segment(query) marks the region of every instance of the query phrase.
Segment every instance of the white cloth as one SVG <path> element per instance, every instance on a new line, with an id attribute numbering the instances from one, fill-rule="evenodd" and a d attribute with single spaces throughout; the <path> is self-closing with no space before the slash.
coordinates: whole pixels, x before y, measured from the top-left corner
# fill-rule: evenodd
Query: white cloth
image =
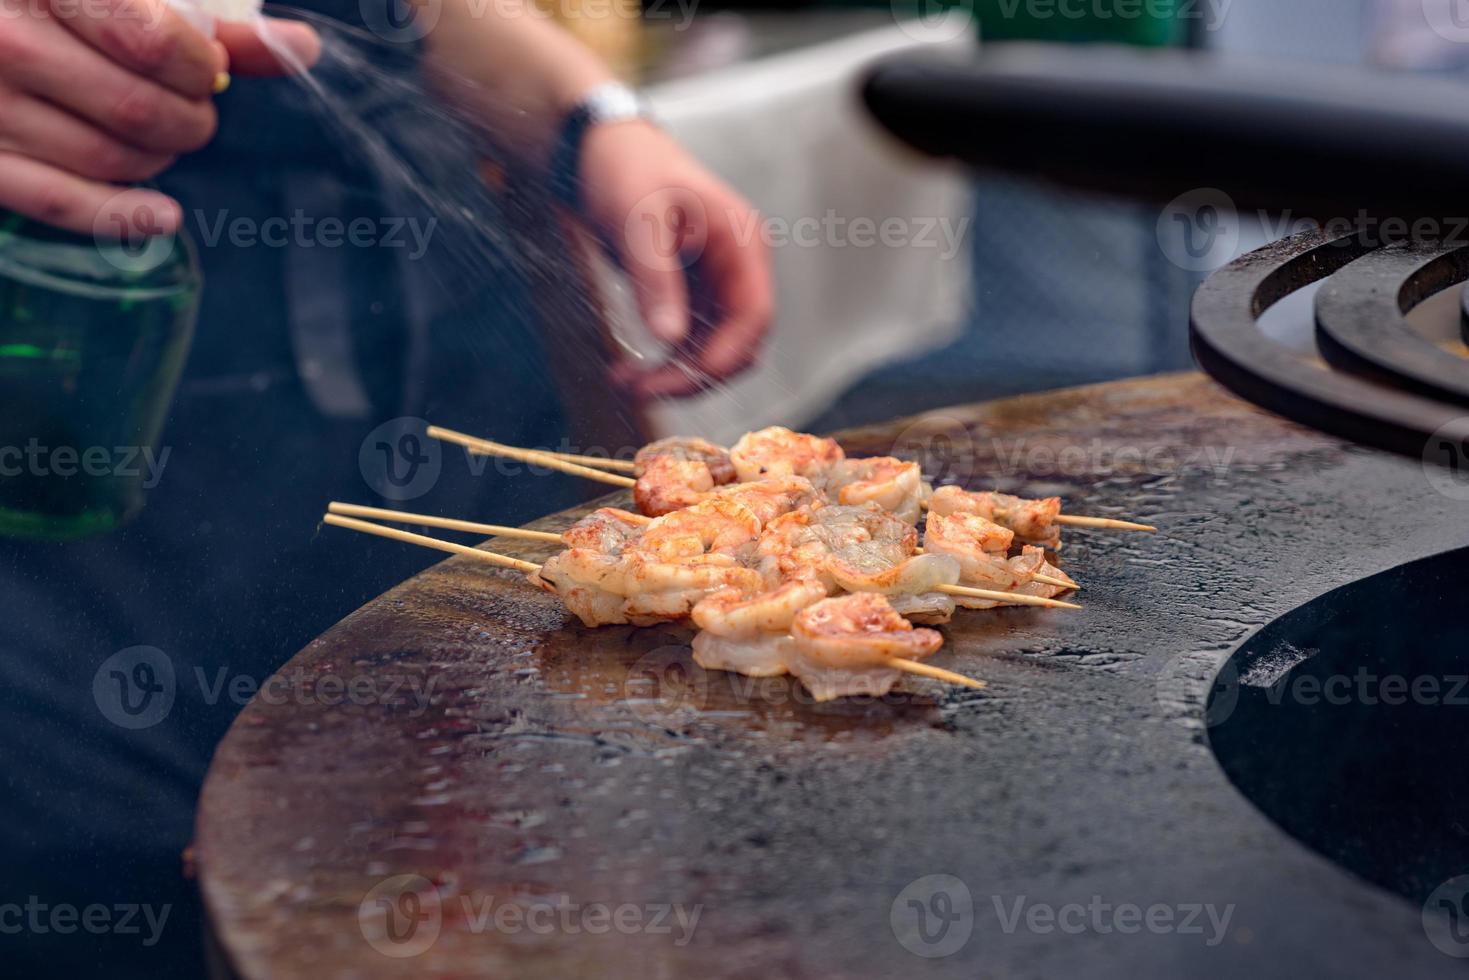
<path id="1" fill-rule="evenodd" d="M 698 157 L 749 199 L 762 214 L 775 268 L 777 313 L 765 355 L 758 366 L 728 385 L 696 398 L 661 403 L 651 415 L 657 434 L 695 434 L 721 442 L 769 424 L 801 425 L 874 366 L 940 346 L 956 337 L 968 301 L 971 265 L 967 248 L 971 200 L 968 180 L 959 169 L 931 162 L 897 144 L 871 121 L 860 101 L 861 71 L 881 56 L 930 44 L 960 50 L 975 43 L 971 35 L 930 42 L 906 26 L 893 26 L 652 88 L 647 93 L 662 124 Z M 625 343 L 646 350 L 646 335 L 628 306 L 626 285 L 617 285 L 614 324 Z"/>

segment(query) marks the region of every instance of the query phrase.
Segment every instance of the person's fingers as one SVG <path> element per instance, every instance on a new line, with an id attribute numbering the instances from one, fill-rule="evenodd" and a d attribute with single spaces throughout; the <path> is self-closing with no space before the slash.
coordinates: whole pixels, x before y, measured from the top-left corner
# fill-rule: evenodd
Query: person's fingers
<path id="1" fill-rule="evenodd" d="M 73 34 L 119 65 L 150 79 L 187 98 L 206 99 L 212 92 L 216 76 L 227 69 L 210 38 L 169 8 L 163 0 L 101 0 L 97 3 L 81 4 L 51 0 L 50 11 L 53 17 Z"/>
<path id="2" fill-rule="evenodd" d="M 700 278 L 712 290 L 717 321 L 711 329 L 697 362 L 704 372 L 716 379 L 728 378 L 754 364 L 773 317 L 774 291 L 769 252 L 759 234 L 746 241 L 737 236 L 733 214 L 750 212 L 749 206 L 735 198 L 710 211 L 718 216 L 710 225 L 707 243 L 700 261 Z"/>
<path id="3" fill-rule="evenodd" d="M 294 21 L 268 18 L 257 22 L 245 23 L 220 22 L 217 26 L 217 38 L 228 53 L 231 72 L 245 76 L 266 77 L 297 73 L 310 69 L 320 59 L 322 46 L 320 37 L 310 25 Z"/>
<path id="4" fill-rule="evenodd" d="M 702 210 L 697 215 L 684 199 L 687 195 L 674 191 L 660 191 L 645 197 L 637 203 L 625 222 L 618 251 L 620 260 L 634 287 L 637 303 L 645 323 L 656 338 L 667 344 L 678 344 L 687 336 L 689 325 L 688 295 L 686 271 L 691 258 L 691 236 L 703 234 L 696 222 L 702 222 Z"/>
<path id="5" fill-rule="evenodd" d="M 190 100 L 111 61 L 50 18 L 24 18 L 5 22 L 0 34 L 0 76 L 18 88 L 68 110 L 96 124 L 129 145 L 152 152 L 171 154 L 193 151 L 205 145 L 213 135 L 217 118 L 212 102 L 207 99 Z"/>
<path id="6" fill-rule="evenodd" d="M 7 89 L 0 83 L 0 104 L 6 108 L 0 115 L 0 150 L 21 154 L 56 166 L 82 177 L 109 182 L 136 182 L 150 179 L 168 168 L 175 159 L 170 155 L 149 153 L 127 145 L 93 126 L 47 103 Z"/>
<path id="7" fill-rule="evenodd" d="M 126 189 L 80 177 L 26 156 L 0 151 L 0 206 L 46 224 L 83 234 L 122 238 L 175 233 L 182 224 L 182 210 L 174 200 L 154 191 L 135 188 Z"/>
<path id="8" fill-rule="evenodd" d="M 679 359 L 667 363 L 652 371 L 637 376 L 630 381 L 631 391 L 641 399 L 650 400 L 662 398 L 686 398 L 706 390 L 713 384 L 713 379 L 686 360 Z"/>

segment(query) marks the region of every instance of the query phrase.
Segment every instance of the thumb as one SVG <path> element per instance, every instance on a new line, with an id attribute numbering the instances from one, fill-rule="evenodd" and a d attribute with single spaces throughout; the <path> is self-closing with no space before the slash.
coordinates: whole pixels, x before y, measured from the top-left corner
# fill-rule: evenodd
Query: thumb
<path id="1" fill-rule="evenodd" d="M 634 264 L 629 267 L 628 272 L 634 286 L 638 307 L 646 326 L 657 339 L 671 346 L 679 345 L 686 337 L 689 331 L 688 288 L 683 270 L 662 270 Z"/>
<path id="2" fill-rule="evenodd" d="M 645 322 L 655 337 L 671 346 L 683 342 L 689 331 L 689 293 L 686 272 L 701 251 L 703 224 L 699 215 L 682 199 L 685 195 L 662 192 L 648 195 L 633 208 L 623 228 L 622 263 L 635 288 L 637 304 Z"/>

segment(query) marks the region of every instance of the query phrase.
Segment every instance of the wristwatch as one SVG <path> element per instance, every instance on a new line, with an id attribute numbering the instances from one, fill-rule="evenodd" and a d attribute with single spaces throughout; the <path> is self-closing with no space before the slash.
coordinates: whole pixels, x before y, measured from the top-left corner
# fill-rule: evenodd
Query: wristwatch
<path id="1" fill-rule="evenodd" d="M 585 94 L 567 115 L 563 122 L 550 162 L 550 178 L 553 197 L 560 203 L 574 210 L 581 208 L 581 190 L 579 167 L 582 146 L 589 130 L 598 124 L 636 120 L 654 121 L 649 102 L 634 89 L 615 81 L 596 86 Z"/>

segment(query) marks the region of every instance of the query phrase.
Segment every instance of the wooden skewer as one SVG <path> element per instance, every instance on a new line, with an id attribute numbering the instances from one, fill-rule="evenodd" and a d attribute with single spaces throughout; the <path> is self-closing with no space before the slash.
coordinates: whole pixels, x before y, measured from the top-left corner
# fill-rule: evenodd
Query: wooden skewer
<path id="1" fill-rule="evenodd" d="M 564 543 L 561 535 L 555 533 L 417 514 L 331 501 L 328 508 L 328 513 L 351 517 L 367 518 L 441 529 L 559 543 Z"/>
<path id="2" fill-rule="evenodd" d="M 894 658 L 889 661 L 890 666 L 900 671 L 941 681 L 973 689 L 985 689 L 987 685 L 982 681 L 967 676 L 919 662 L 901 658 Z"/>
<path id="3" fill-rule="evenodd" d="M 542 466 L 616 486 L 630 488 L 636 486 L 636 480 L 564 460 L 551 453 L 521 449 L 482 439 L 434 426 L 429 426 L 426 433 L 433 438 L 462 446 L 474 453 L 513 459 L 530 464 Z"/>
<path id="4" fill-rule="evenodd" d="M 538 564 L 463 545 L 380 525 L 357 519 L 329 513 L 322 518 L 324 523 L 357 531 L 363 533 L 459 555 L 471 557 L 502 567 L 528 573 L 538 572 L 542 568 Z"/>
<path id="5" fill-rule="evenodd" d="M 1154 533 L 1158 530 L 1155 526 L 1121 520 L 1094 517 L 1070 515 L 1059 515 L 1054 519 L 1057 523 L 1073 526 L 1101 529 L 1136 531 Z"/>
<path id="6" fill-rule="evenodd" d="M 1065 525 L 1098 529 L 1105 529 L 1135 531 L 1154 533 L 1159 530 L 1156 526 L 1121 520 L 1075 515 L 1059 514 L 1054 519 L 1057 523 Z M 929 509 L 929 502 L 921 499 L 920 506 L 925 511 Z"/>
<path id="7" fill-rule="evenodd" d="M 632 461 L 618 458 L 584 455 L 550 450 L 524 449 L 523 451 L 539 453 L 557 458 L 563 461 L 600 469 L 629 474 L 636 472 L 636 464 Z M 495 442 L 498 447 L 507 445 Z M 508 447 L 519 449 L 520 447 Z M 492 440 L 481 440 L 487 442 Z"/>
<path id="8" fill-rule="evenodd" d="M 427 431 L 431 437 L 458 444 L 484 455 L 495 455 L 543 466 L 619 486 L 633 487 L 637 481 L 625 477 L 616 478 L 605 470 L 615 470 L 628 473 L 635 472 L 635 464 L 630 461 L 514 447 L 489 440 L 480 439 L 437 427 L 429 427 Z M 1054 519 L 1060 524 L 1088 528 L 1133 531 L 1154 533 L 1158 530 L 1155 526 L 1122 520 L 1075 515 L 1059 515 Z M 1062 582 L 1057 581 L 1045 583 L 1066 587 Z M 929 507 L 926 500 L 920 503 L 925 510 Z"/>
<path id="9" fill-rule="evenodd" d="M 1079 610 L 1084 607 L 1059 600 L 1008 592 L 988 590 L 955 585 L 939 585 L 936 590 L 950 594 L 995 601 L 1003 604 L 1033 606 L 1048 608 Z"/>

